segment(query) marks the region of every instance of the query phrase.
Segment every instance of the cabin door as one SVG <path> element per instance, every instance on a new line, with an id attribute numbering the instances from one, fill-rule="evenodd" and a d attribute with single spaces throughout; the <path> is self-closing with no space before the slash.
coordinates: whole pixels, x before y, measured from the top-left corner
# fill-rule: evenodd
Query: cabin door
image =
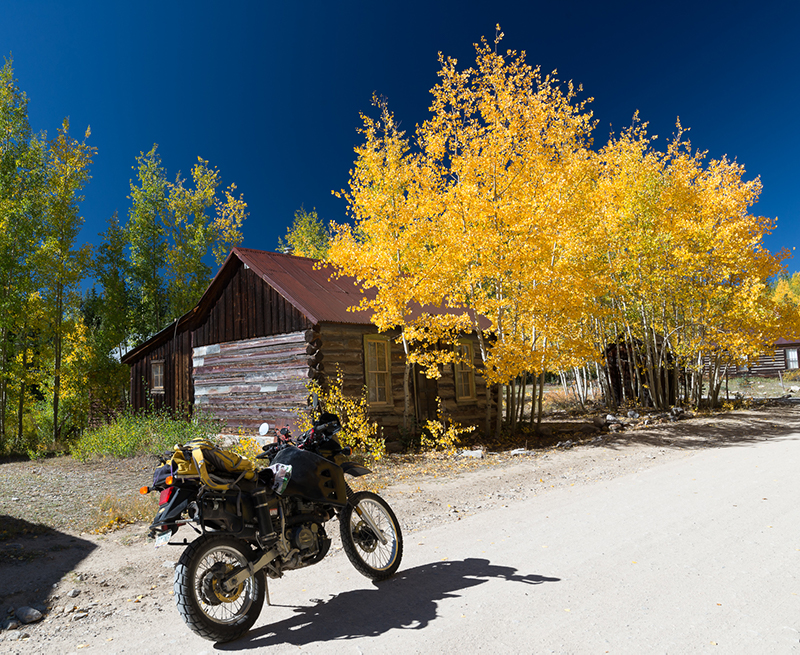
<path id="1" fill-rule="evenodd" d="M 418 424 L 422 424 L 428 420 L 435 420 L 437 416 L 438 380 L 427 377 L 419 366 L 414 365 L 414 380 L 416 416 Z"/>

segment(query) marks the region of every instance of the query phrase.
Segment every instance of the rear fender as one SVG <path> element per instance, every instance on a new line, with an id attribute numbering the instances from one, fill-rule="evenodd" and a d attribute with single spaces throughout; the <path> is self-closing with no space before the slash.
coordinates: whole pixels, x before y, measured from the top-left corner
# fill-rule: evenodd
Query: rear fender
<path id="1" fill-rule="evenodd" d="M 168 529 L 172 529 L 173 533 L 177 530 L 176 522 L 180 521 L 189 504 L 196 498 L 197 488 L 175 487 L 175 491 L 172 494 L 168 502 L 160 506 L 150 527 L 151 531 L 162 531 Z"/>

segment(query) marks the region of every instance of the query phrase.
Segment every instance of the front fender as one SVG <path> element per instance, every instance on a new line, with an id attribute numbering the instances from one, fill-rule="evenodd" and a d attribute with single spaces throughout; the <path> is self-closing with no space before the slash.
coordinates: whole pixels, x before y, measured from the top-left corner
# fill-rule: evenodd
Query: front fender
<path id="1" fill-rule="evenodd" d="M 344 462 L 341 466 L 345 474 L 355 477 L 359 477 L 373 472 L 371 470 L 359 465 L 352 462 Z"/>

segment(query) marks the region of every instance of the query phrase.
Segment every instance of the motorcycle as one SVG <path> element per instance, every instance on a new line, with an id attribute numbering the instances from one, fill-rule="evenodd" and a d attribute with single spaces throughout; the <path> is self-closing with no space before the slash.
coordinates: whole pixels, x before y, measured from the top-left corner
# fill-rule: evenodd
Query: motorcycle
<path id="1" fill-rule="evenodd" d="M 269 467 L 256 470 L 251 479 L 235 474 L 221 477 L 219 471 L 199 476 L 163 475 L 174 471 L 171 463 L 156 470 L 152 487 L 142 487 L 141 492 L 160 491 L 159 508 L 150 529 L 157 545 L 186 546 L 175 568 L 174 591 L 177 607 L 188 627 L 202 637 L 217 642 L 233 641 L 247 632 L 259 617 L 265 598 L 269 605 L 268 578 L 280 578 L 285 572 L 313 565 L 325 558 L 331 544 L 324 525 L 337 516 L 343 549 L 356 571 L 377 582 L 393 576 L 401 563 L 403 540 L 398 520 L 388 503 L 377 494 L 367 491 L 353 492 L 344 476 L 359 477 L 372 471 L 349 460 L 351 449 L 340 445 L 337 436 L 342 427 L 337 416 L 323 413 L 312 428 L 293 439 L 286 427 L 279 431 L 276 443 L 265 446 L 256 459 L 268 461 Z M 190 542 L 172 543 L 171 539 L 183 525 L 192 527 L 200 536 Z M 269 428 L 265 423 L 259 432 L 264 436 Z M 284 479 L 276 486 L 276 477 Z"/>

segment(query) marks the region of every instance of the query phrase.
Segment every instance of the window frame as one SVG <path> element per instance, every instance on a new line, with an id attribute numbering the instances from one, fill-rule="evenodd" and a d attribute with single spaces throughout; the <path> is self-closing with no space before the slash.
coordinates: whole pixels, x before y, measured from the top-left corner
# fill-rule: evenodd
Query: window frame
<path id="1" fill-rule="evenodd" d="M 392 390 L 391 357 L 391 342 L 388 336 L 376 334 L 365 334 L 363 338 L 363 349 L 365 381 L 367 389 L 367 397 L 370 407 L 387 407 L 393 405 Z M 385 348 L 383 362 L 386 368 L 385 372 L 379 369 L 371 370 L 370 365 L 370 344 L 382 343 Z M 377 376 L 383 376 L 385 387 L 385 400 L 379 400 L 380 387 L 376 385 Z M 373 400 L 373 390 L 375 394 L 375 400 Z M 378 358 L 376 349 L 376 364 Z"/>
<path id="2" fill-rule="evenodd" d="M 472 341 L 468 339 L 459 339 L 454 347 L 458 349 L 457 355 L 463 355 L 472 365 L 465 365 L 458 361 L 454 361 L 453 366 L 453 371 L 455 386 L 455 394 L 457 402 L 470 402 L 477 401 L 474 360 L 475 354 L 474 345 Z M 464 395 L 464 375 L 467 375 L 467 393 Z M 467 348 L 467 354 L 462 353 L 461 348 Z"/>
<path id="3" fill-rule="evenodd" d="M 166 371 L 164 359 L 160 359 L 156 360 L 152 360 L 150 364 L 150 392 L 156 394 L 161 394 L 165 393 L 165 375 Z M 156 384 L 158 378 L 160 372 L 160 385 Z"/>
<path id="4" fill-rule="evenodd" d="M 785 348 L 786 370 L 797 370 L 800 366 L 798 360 L 798 348 Z"/>

